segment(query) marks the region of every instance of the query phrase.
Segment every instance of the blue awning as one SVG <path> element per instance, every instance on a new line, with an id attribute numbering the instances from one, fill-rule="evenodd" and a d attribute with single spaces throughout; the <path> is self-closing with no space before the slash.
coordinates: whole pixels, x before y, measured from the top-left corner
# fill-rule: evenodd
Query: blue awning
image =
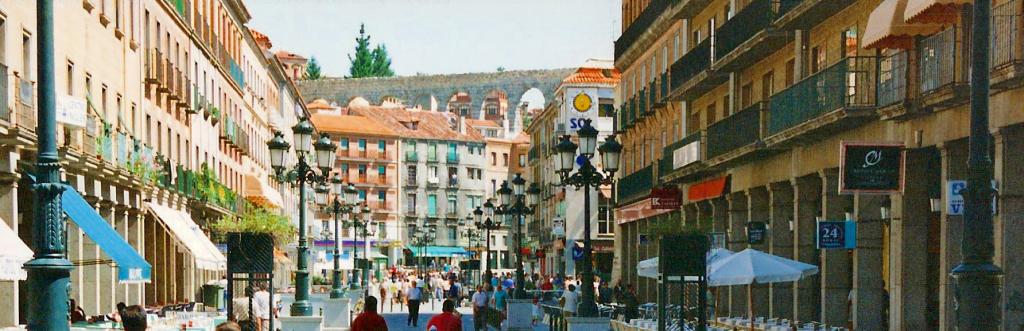
<path id="1" fill-rule="evenodd" d="M 64 210 L 67 216 L 84 231 L 86 235 L 96 243 L 104 253 L 112 259 L 118 270 L 118 280 L 122 283 L 132 283 L 149 282 L 151 278 L 151 265 L 115 231 L 107 221 L 103 219 L 73 187 L 65 185 L 66 189 L 61 195 Z"/>
<path id="2" fill-rule="evenodd" d="M 408 249 L 412 250 L 413 256 L 434 257 L 446 257 L 469 256 L 471 253 L 467 251 L 462 247 L 450 246 L 409 246 Z"/>

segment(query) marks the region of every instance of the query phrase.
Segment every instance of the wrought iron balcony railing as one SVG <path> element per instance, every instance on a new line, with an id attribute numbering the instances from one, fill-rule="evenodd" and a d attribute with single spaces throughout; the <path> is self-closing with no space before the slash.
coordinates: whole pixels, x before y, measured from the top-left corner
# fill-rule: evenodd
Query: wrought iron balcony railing
<path id="1" fill-rule="evenodd" d="M 707 140 L 706 153 L 709 160 L 757 142 L 762 138 L 762 124 L 768 118 L 767 102 L 758 102 L 711 125 L 707 129 Z"/>
<path id="2" fill-rule="evenodd" d="M 876 106 L 877 59 L 873 57 L 847 57 L 837 63 L 804 79 L 772 96 L 769 103 L 771 114 L 768 123 L 768 135 L 775 134 L 838 109 L 849 108 L 867 108 Z"/>
<path id="3" fill-rule="evenodd" d="M 648 193 L 653 186 L 653 181 L 652 166 L 649 165 L 631 174 L 625 176 L 620 179 L 617 184 L 617 201 L 621 203 L 630 201 L 640 197 L 643 195 Z"/>

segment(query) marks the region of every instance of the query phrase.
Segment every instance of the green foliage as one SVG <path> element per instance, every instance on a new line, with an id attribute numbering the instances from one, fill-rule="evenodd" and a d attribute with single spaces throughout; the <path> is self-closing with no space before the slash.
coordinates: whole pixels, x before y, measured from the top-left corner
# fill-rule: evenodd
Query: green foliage
<path id="1" fill-rule="evenodd" d="M 264 208 L 249 208 L 241 217 L 225 216 L 212 225 L 213 230 L 219 234 L 223 234 L 235 232 L 256 233 L 265 233 L 270 234 L 275 238 L 275 243 L 284 244 L 291 241 L 296 232 L 295 228 L 285 216 L 273 213 Z"/>
<path id="2" fill-rule="evenodd" d="M 317 60 L 314 55 L 310 60 L 306 68 L 306 71 L 303 77 L 308 80 L 316 80 L 322 78 L 321 69 L 320 65 L 319 65 Z"/>
<path id="3" fill-rule="evenodd" d="M 370 48 L 370 36 L 365 33 L 365 25 L 361 23 L 360 33 L 356 40 L 355 55 L 349 54 L 348 57 L 350 61 L 350 73 L 348 78 L 379 77 L 390 77 L 395 75 L 390 67 L 391 61 L 387 53 L 386 47 L 382 44 L 378 44 L 372 51 Z"/>
<path id="4" fill-rule="evenodd" d="M 496 68 L 497 73 L 498 72 L 502 72 L 506 71 L 506 68 L 502 66 L 500 66 Z"/>
<path id="5" fill-rule="evenodd" d="M 312 275 L 312 285 L 331 285 L 331 282 L 327 279 L 319 275 Z"/>

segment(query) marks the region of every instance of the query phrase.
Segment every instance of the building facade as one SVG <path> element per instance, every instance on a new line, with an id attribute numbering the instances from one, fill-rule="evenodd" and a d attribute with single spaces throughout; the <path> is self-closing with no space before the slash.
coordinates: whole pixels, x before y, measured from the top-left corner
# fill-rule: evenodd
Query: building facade
<path id="1" fill-rule="evenodd" d="M 128 1 L 90 0 L 55 3 L 55 47 L 59 124 L 57 129 L 65 180 L 72 189 L 64 196 L 65 206 L 81 203 L 90 208 L 87 216 L 102 220 L 116 231 L 108 237 L 124 243 L 153 269 L 147 280 L 141 270 L 119 271 L 108 246 L 96 244 L 96 233 L 78 227 L 80 214 L 68 216 L 68 257 L 73 262 L 71 295 L 89 315 L 108 314 L 117 302 L 152 305 L 197 301 L 201 286 L 224 275 L 224 259 L 207 236 L 210 223 L 259 206 L 282 208 L 285 203 L 269 175 L 268 154 L 263 142 L 269 139 L 273 128 L 285 123 L 272 123 L 271 118 L 285 119 L 305 110 L 295 87 L 280 71 L 281 64 L 257 45 L 245 25 L 250 17 L 240 1 Z M 35 3 L 30 1 L 0 1 L 0 57 L 5 97 L 0 105 L 0 150 L 3 154 L 0 217 L 28 243 L 33 221 L 32 176 L 35 155 L 36 85 Z M 0 326 L 24 323 L 26 304 L 31 297 L 23 282 L 0 282 Z"/>
<path id="2" fill-rule="evenodd" d="M 716 233 L 714 245 L 736 251 L 749 247 L 819 266 L 820 273 L 795 283 L 753 286 L 754 315 L 824 323 L 866 330 L 946 330 L 955 328 L 954 283 L 948 272 L 959 263 L 963 216 L 958 215 L 950 184 L 966 177 L 968 120 L 969 21 L 963 7 L 953 7 L 954 15 L 937 15 L 935 26 L 909 22 L 902 11 L 908 1 L 850 1 L 840 4 L 822 1 L 629 1 L 623 1 L 623 33 L 615 45 L 616 65 L 623 73 L 616 129 L 625 145 L 617 195 L 617 282 L 636 284 L 645 301 L 655 301 L 656 281 L 636 276 L 636 262 L 659 255 L 658 240 L 641 240 L 687 229 Z M 993 2 L 992 53 L 992 69 L 991 120 L 995 180 L 999 190 L 996 207 L 996 262 L 1003 270 L 1003 328 L 1016 329 L 1024 319 L 1015 302 L 1024 273 L 1012 259 L 1023 230 L 1016 223 L 1022 213 L 1019 195 L 1024 185 L 1011 174 L 1024 168 L 1024 159 L 1012 152 L 1021 148 L 1023 115 L 1013 103 L 1020 98 L 1021 3 L 1017 1 Z M 843 142 L 893 143 L 904 147 L 903 190 L 889 194 L 840 194 L 840 149 Z M 815 248 L 816 220 L 846 220 L 857 222 L 856 248 L 851 250 L 819 250 Z M 746 315 L 747 289 L 719 288 L 715 299 L 719 316 Z M 657 187 L 678 191 L 683 207 L 676 209 L 653 209 L 649 191 Z M 750 244 L 745 230 L 749 223 L 767 223 L 765 243 Z M 934 9 L 925 2 L 923 12 Z"/>

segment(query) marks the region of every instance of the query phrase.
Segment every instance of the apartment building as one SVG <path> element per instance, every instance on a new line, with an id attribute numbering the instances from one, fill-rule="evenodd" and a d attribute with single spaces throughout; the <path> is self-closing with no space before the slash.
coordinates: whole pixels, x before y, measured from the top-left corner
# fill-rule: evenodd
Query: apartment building
<path id="1" fill-rule="evenodd" d="M 617 282 L 637 284 L 644 300 L 655 301 L 656 281 L 636 276 L 636 262 L 659 255 L 656 237 L 668 228 L 697 229 L 715 233 L 713 245 L 736 251 L 749 247 L 820 266 L 820 273 L 794 284 L 753 285 L 754 315 L 825 323 L 865 330 L 953 329 L 955 312 L 954 283 L 948 272 L 959 263 L 963 216 L 956 211 L 950 184 L 965 178 L 969 111 L 966 91 L 969 70 L 992 70 L 991 116 L 992 152 L 998 194 L 996 208 L 996 262 L 1003 270 L 1004 329 L 1017 328 L 1024 318 L 1014 301 L 1024 274 L 1011 258 L 1019 248 L 1022 183 L 1011 175 L 1024 167 L 1019 154 L 1024 117 L 1013 101 L 1021 99 L 1021 2 L 1014 0 L 993 2 L 991 68 L 970 68 L 970 16 L 964 6 L 945 7 L 928 0 L 887 0 L 829 1 L 807 0 L 759 1 L 627 0 L 623 2 L 623 33 L 615 44 L 615 65 L 623 72 L 616 129 L 625 147 L 617 192 Z M 902 191 L 889 194 L 839 194 L 842 142 L 892 143 L 901 146 L 905 155 Z M 855 250 L 820 250 L 815 248 L 816 220 L 846 220 L 857 222 Z M 748 291 L 738 288 L 720 288 L 716 302 L 718 316 L 746 315 Z M 652 187 L 677 191 L 683 207 L 675 209 L 654 209 L 650 198 Z M 745 228 L 754 222 L 768 225 L 764 243 L 751 243 Z"/>
<path id="2" fill-rule="evenodd" d="M 291 195 L 279 193 L 291 189 L 270 180 L 268 153 L 263 142 L 270 138 L 272 129 L 288 128 L 305 108 L 294 86 L 281 71 L 281 64 L 258 46 L 245 24 L 251 17 L 239 0 L 187 1 L 183 0 L 87 0 L 55 2 L 55 43 L 59 148 L 68 189 L 62 198 L 68 211 L 68 257 L 73 262 L 71 295 L 89 315 L 108 314 L 117 302 L 152 305 L 196 301 L 201 285 L 224 274 L 224 258 L 207 236 L 209 224 L 224 216 L 232 216 L 256 206 L 293 210 Z M 0 216 L 25 242 L 30 242 L 33 219 L 32 176 L 35 155 L 36 85 L 35 3 L 31 1 L 0 1 L 0 65 L 4 96 L 0 105 L 0 145 L 3 155 Z M 0 283 L 0 326 L 24 324 L 26 301 L 31 299 L 23 281 Z M 113 231 L 89 225 L 107 223 Z"/>
<path id="3" fill-rule="evenodd" d="M 543 274 L 576 275 L 576 264 L 572 257 L 572 246 L 578 243 L 581 248 L 584 235 L 584 190 L 570 186 L 564 187 L 558 186 L 561 181 L 554 169 L 557 156 L 554 147 L 562 136 L 569 135 L 575 140 L 576 131 L 582 127 L 585 120 L 592 120 L 592 124 L 599 132 L 598 140 L 602 141 L 613 132 L 615 89 L 620 79 L 620 73 L 609 60 L 589 60 L 563 79 L 546 108 L 534 117 L 526 131 L 533 143 L 526 154 L 526 168 L 530 178 L 540 186 L 542 192 L 532 222 L 526 227 L 539 237 L 539 249 L 545 251 L 538 267 Z M 589 219 L 595 260 L 595 274 L 605 280 L 612 278 L 614 228 L 611 224 L 611 185 L 602 185 L 590 189 L 592 205 Z M 597 169 L 601 169 L 600 156 L 595 156 L 592 161 Z M 582 109 L 576 107 L 587 103 L 588 108 Z"/>

